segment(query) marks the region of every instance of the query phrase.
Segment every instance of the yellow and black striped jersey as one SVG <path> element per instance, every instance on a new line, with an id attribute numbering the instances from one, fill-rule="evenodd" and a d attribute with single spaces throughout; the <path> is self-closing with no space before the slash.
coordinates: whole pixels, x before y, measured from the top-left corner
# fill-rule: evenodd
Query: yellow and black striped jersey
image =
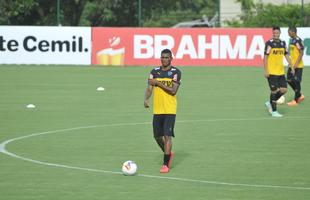
<path id="1" fill-rule="evenodd" d="M 289 42 L 289 54 L 293 65 L 295 64 L 300 54 L 300 49 L 303 54 L 304 47 L 303 43 L 301 39 L 302 38 L 297 37 L 295 38 L 291 38 Z M 303 61 L 301 60 L 298 65 L 297 68 L 303 68 L 304 66 Z"/>
<path id="2" fill-rule="evenodd" d="M 281 40 L 276 40 L 270 39 L 272 40 L 268 40 L 265 45 L 265 50 L 264 54 L 267 55 L 268 55 L 267 61 L 268 71 L 270 75 L 284 75 L 285 73 L 283 61 L 284 55 L 288 54 L 285 41 Z"/>
<path id="3" fill-rule="evenodd" d="M 159 87 L 155 86 L 153 89 L 154 93 L 153 94 L 153 113 L 156 114 L 176 114 L 177 104 L 177 102 L 176 95 L 171 95 L 169 94 Z M 174 83 L 180 84 L 181 78 L 181 71 L 174 67 L 172 65 L 170 69 L 166 71 L 162 70 L 162 67 L 157 67 L 152 70 L 149 77 L 151 79 L 155 79 L 159 81 L 165 85 L 169 87 L 172 87 Z"/>

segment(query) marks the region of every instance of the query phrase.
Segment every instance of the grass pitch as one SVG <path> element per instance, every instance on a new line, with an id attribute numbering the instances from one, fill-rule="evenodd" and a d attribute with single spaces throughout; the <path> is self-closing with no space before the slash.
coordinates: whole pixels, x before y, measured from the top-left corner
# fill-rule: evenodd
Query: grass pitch
<path id="1" fill-rule="evenodd" d="M 296 107 L 279 106 L 279 112 L 285 116 L 280 119 L 272 119 L 265 109 L 264 103 L 269 97 L 268 86 L 261 68 L 213 67 L 179 67 L 182 71 L 182 83 L 178 92 L 178 110 L 173 147 L 176 154 L 171 172 L 163 175 L 159 173 L 162 160 L 162 154 L 152 137 L 152 112 L 142 107 L 149 67 L 108 67 L 104 68 L 67 66 L 0 66 L 0 149 L 0 199 L 7 200 L 97 200 L 108 199 L 127 200 L 131 199 L 152 200 L 206 199 L 211 200 L 263 200 L 310 199 L 310 100 L 310 69 L 305 68 L 302 86 L 302 90 L 306 97 L 305 101 Z M 122 162 L 133 159 L 138 165 L 138 175 L 129 178 L 120 174 Z M 285 100 L 292 100 L 293 94 L 290 88 Z M 37 108 L 27 109 L 26 104 L 34 104 Z M 105 91 L 96 91 L 98 86 L 104 87 Z M 3 142 L 15 139 L 10 142 L 3 147 Z"/>

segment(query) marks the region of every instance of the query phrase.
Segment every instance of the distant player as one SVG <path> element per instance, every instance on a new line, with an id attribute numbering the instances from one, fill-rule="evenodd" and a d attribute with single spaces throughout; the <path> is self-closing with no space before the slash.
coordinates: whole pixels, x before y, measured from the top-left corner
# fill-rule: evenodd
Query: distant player
<path id="1" fill-rule="evenodd" d="M 268 81 L 270 89 L 270 100 L 265 103 L 267 109 L 273 117 L 283 117 L 277 110 L 277 105 L 276 101 L 284 94 L 287 92 L 287 82 L 286 82 L 284 66 L 283 61 L 283 57 L 285 57 L 291 67 L 291 61 L 288 54 L 285 41 L 279 40 L 281 32 L 279 27 L 273 27 L 273 38 L 267 41 L 265 45 L 264 60 L 264 74 Z"/>
<path id="2" fill-rule="evenodd" d="M 172 159 L 174 155 L 171 151 L 172 147 L 172 137 L 174 137 L 174 129 L 176 114 L 177 103 L 176 96 L 178 89 L 180 85 L 181 77 L 181 71 L 175 67 L 171 66 L 172 56 L 172 52 L 168 49 L 164 49 L 161 53 L 161 66 L 153 69 L 150 73 L 148 81 L 148 85 L 145 92 L 144 105 L 145 109 L 149 107 L 149 99 L 152 95 L 152 91 L 154 90 L 153 101 L 153 131 L 154 137 L 157 143 L 163 152 L 164 153 L 163 164 L 160 170 L 160 173 L 168 173 L 170 169 L 171 165 Z"/>
<path id="3" fill-rule="evenodd" d="M 301 92 L 301 88 L 302 74 L 304 65 L 302 59 L 303 55 L 304 47 L 302 40 L 297 36 L 297 31 L 296 27 L 291 27 L 288 29 L 288 33 L 290 37 L 289 48 L 289 54 L 292 61 L 292 66 L 288 68 L 287 75 L 287 81 L 288 83 L 294 91 L 295 92 L 295 96 L 293 100 L 287 103 L 288 106 L 295 106 L 297 105 L 304 100 L 304 96 Z"/>

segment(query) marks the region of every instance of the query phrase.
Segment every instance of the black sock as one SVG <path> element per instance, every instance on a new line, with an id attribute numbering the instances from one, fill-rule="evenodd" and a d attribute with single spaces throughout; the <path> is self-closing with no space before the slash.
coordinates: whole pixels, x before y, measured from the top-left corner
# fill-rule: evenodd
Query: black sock
<path id="1" fill-rule="evenodd" d="M 170 159 L 170 154 L 164 154 L 164 165 L 168 166 L 168 163 Z"/>
<path id="2" fill-rule="evenodd" d="M 295 100 L 296 102 L 301 95 L 301 86 L 300 82 L 297 82 L 296 80 L 295 84 L 296 88 L 295 89 Z"/>
<path id="3" fill-rule="evenodd" d="M 277 97 L 277 93 L 271 93 L 270 96 L 270 102 L 272 109 L 272 111 L 276 111 L 277 110 L 277 106 L 276 102 L 278 98 Z"/>

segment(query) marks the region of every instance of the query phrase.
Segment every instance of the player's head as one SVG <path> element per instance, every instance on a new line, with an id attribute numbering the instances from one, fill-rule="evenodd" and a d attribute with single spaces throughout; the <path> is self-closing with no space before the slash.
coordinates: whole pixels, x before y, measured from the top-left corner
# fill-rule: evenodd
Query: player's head
<path id="1" fill-rule="evenodd" d="M 293 38 L 294 37 L 296 37 L 297 31 L 296 27 L 289 27 L 288 32 L 289 36 Z"/>
<path id="2" fill-rule="evenodd" d="M 161 62 L 163 67 L 167 67 L 171 65 L 172 58 L 172 54 L 171 50 L 167 49 L 165 49 L 161 51 Z"/>
<path id="3" fill-rule="evenodd" d="M 281 32 L 280 27 L 276 26 L 275 25 L 272 29 L 273 33 L 273 39 L 278 40 L 279 40 Z"/>

